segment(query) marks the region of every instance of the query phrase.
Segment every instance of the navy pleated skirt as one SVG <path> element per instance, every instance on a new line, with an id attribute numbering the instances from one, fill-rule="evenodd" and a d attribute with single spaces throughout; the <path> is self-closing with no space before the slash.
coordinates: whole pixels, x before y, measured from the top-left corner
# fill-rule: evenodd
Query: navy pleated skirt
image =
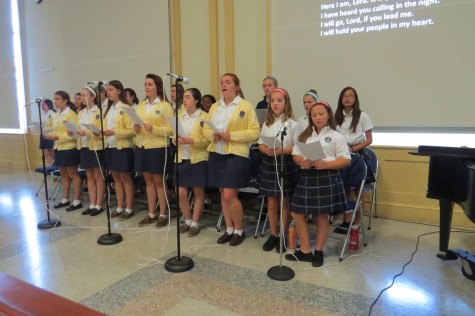
<path id="1" fill-rule="evenodd" d="M 54 160 L 54 165 L 58 167 L 71 167 L 78 166 L 80 157 L 79 151 L 75 148 L 74 149 L 64 150 L 55 150 L 54 153 L 55 153 Z"/>
<path id="2" fill-rule="evenodd" d="M 119 150 L 115 148 L 107 148 L 105 153 L 106 157 L 105 162 L 106 160 L 106 169 L 109 170 L 119 172 L 134 172 L 134 151 L 130 148 L 126 148 Z"/>
<path id="3" fill-rule="evenodd" d="M 227 155 L 210 152 L 208 162 L 208 177 L 209 187 L 224 188 L 241 188 L 246 186 L 249 181 L 250 170 L 251 168 L 249 159 L 239 156 L 231 154 L 227 154 Z"/>

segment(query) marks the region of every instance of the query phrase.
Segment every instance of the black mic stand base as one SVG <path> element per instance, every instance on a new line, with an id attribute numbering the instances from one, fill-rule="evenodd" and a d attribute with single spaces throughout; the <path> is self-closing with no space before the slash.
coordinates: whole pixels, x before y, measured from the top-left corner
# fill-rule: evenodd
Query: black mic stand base
<path id="1" fill-rule="evenodd" d="M 61 224 L 62 223 L 58 220 L 48 219 L 50 220 L 44 220 L 38 223 L 37 226 L 38 229 L 49 229 L 60 226 Z"/>
<path id="2" fill-rule="evenodd" d="M 189 270 L 193 268 L 194 264 L 193 260 L 191 258 L 184 256 L 176 256 L 169 259 L 165 262 L 165 269 L 170 272 L 175 273 L 184 272 Z"/>
<path id="3" fill-rule="evenodd" d="M 293 278 L 295 275 L 294 271 L 290 268 L 286 266 L 281 265 L 277 265 L 270 268 L 267 272 L 268 277 L 274 280 L 281 281 L 287 281 Z"/>
<path id="4" fill-rule="evenodd" d="M 96 242 L 101 245 L 113 245 L 119 243 L 123 240 L 123 238 L 120 234 L 116 233 L 109 233 L 101 235 Z"/>

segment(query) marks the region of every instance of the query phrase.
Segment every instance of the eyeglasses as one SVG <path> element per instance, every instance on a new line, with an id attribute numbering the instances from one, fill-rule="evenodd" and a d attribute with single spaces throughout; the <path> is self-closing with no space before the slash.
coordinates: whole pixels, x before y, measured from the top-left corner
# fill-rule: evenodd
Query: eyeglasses
<path id="1" fill-rule="evenodd" d="M 351 94 L 352 95 L 345 95 L 341 98 L 355 98 L 355 95 Z"/>

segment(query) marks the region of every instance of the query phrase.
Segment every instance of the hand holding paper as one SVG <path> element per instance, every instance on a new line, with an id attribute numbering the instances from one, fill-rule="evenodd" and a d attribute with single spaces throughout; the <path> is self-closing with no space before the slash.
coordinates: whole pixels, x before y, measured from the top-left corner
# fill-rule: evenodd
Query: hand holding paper
<path id="1" fill-rule="evenodd" d="M 63 124 L 66 126 L 67 130 L 73 134 L 72 136 L 73 138 L 77 138 L 80 136 L 78 135 L 77 134 L 77 130 L 78 132 L 77 126 L 73 123 L 69 121 L 63 121 Z"/>
<path id="2" fill-rule="evenodd" d="M 91 132 L 95 134 L 99 134 L 101 132 L 100 129 L 95 126 L 96 125 L 91 124 L 81 123 L 81 124 L 86 130 L 90 130 Z"/>
<path id="3" fill-rule="evenodd" d="M 213 123 L 214 122 L 204 120 L 204 123 L 215 133 L 221 133 L 221 131 L 219 131 Z"/>
<path id="4" fill-rule="evenodd" d="M 306 158 L 312 161 L 320 160 L 326 157 L 320 142 L 318 141 L 310 143 L 304 143 L 297 141 L 296 143 Z"/>
<path id="5" fill-rule="evenodd" d="M 167 117 L 167 119 L 174 132 L 176 132 L 176 116 L 172 116 L 174 117 Z M 178 121 L 178 136 L 186 136 L 185 132 L 182 126 L 180 121 Z"/>
<path id="6" fill-rule="evenodd" d="M 122 108 L 127 115 L 133 120 L 135 124 L 137 124 L 141 126 L 144 126 L 144 121 L 137 115 L 132 107 L 128 106 L 123 106 Z"/>
<path id="7" fill-rule="evenodd" d="M 281 141 L 277 138 L 273 136 L 267 136 L 261 135 L 260 137 L 263 142 L 267 147 L 272 149 L 282 147 L 282 145 Z"/>

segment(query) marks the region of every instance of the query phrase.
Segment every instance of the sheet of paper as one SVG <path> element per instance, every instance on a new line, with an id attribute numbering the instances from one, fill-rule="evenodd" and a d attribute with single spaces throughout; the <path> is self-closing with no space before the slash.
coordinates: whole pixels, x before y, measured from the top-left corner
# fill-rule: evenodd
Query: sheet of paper
<path id="1" fill-rule="evenodd" d="M 176 131 L 176 116 L 171 116 L 173 117 L 167 117 L 167 119 L 174 132 Z M 178 136 L 189 136 L 187 135 L 186 135 L 184 130 L 182 126 L 180 121 L 178 121 Z"/>
<path id="2" fill-rule="evenodd" d="M 127 115 L 134 121 L 134 123 L 139 125 L 142 126 L 144 125 L 144 121 L 139 117 L 137 115 L 133 109 L 132 107 L 127 106 L 123 106 L 122 108 Z"/>
<path id="3" fill-rule="evenodd" d="M 63 123 L 69 131 L 73 133 L 72 137 L 75 138 L 81 137 L 75 133 L 78 131 L 77 126 L 73 123 L 69 121 L 63 121 Z"/>
<path id="4" fill-rule="evenodd" d="M 96 127 L 97 126 L 91 124 L 81 123 L 82 126 L 87 130 L 93 131 L 91 132 L 97 134 L 101 133 L 100 129 Z"/>
<path id="5" fill-rule="evenodd" d="M 297 145 L 305 156 L 308 159 L 312 161 L 320 160 L 326 157 L 320 142 L 318 141 L 310 143 L 304 143 L 297 141 L 296 143 Z"/>
<path id="6" fill-rule="evenodd" d="M 282 143 L 281 142 L 277 137 L 273 136 L 267 136 L 261 135 L 260 137 L 264 143 L 268 148 L 278 148 L 282 147 Z"/>
<path id="7" fill-rule="evenodd" d="M 48 134 L 45 129 L 40 127 L 40 123 L 36 121 L 34 121 L 30 123 L 32 124 L 27 127 L 30 128 L 33 134 L 41 135 L 40 134 L 42 129 L 43 135 L 44 136 L 48 136 Z"/>
<path id="8" fill-rule="evenodd" d="M 209 128 L 213 130 L 214 133 L 221 133 L 221 131 L 219 131 L 213 123 L 214 122 L 204 120 L 204 122 L 207 126 L 208 125 Z"/>
<path id="9" fill-rule="evenodd" d="M 260 125 L 263 125 L 265 123 L 267 116 L 267 110 L 265 109 L 256 109 L 256 114 Z"/>

